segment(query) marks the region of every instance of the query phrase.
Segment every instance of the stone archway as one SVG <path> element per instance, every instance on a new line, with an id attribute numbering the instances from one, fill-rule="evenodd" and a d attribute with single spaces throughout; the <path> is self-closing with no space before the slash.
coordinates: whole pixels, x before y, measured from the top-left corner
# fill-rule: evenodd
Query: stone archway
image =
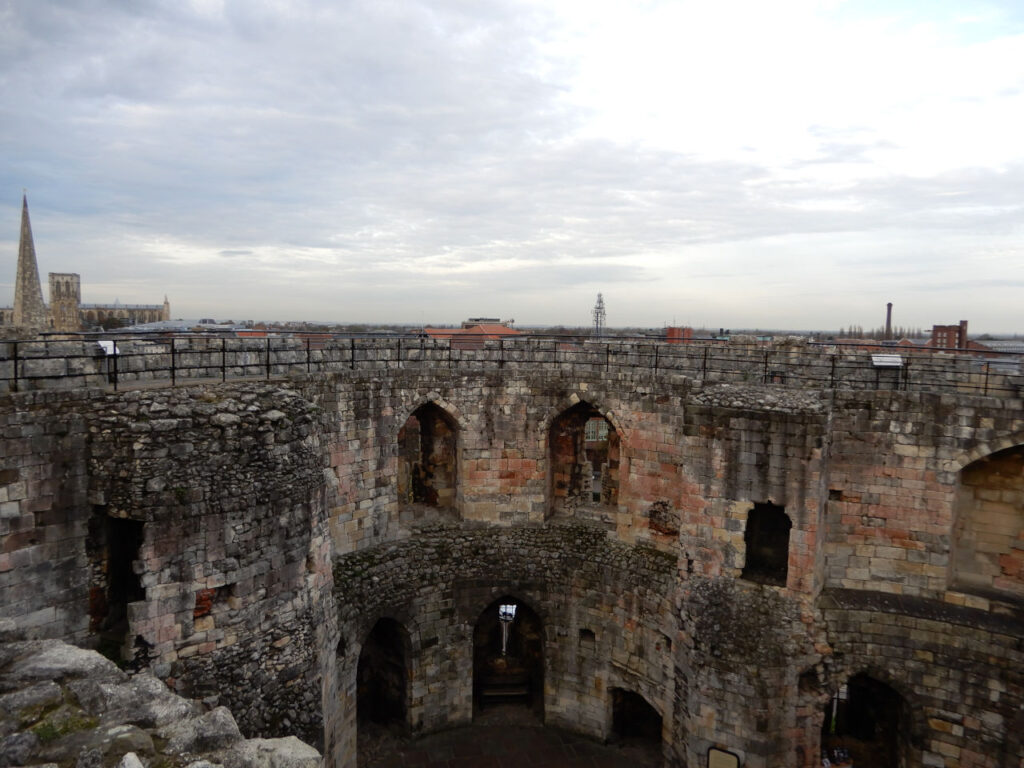
<path id="1" fill-rule="evenodd" d="M 1017 445 L 988 455 L 965 466 L 959 474 L 955 503 L 951 556 L 950 585 L 956 589 L 998 599 L 1024 599 L 1024 480 L 1024 446 Z"/>
<path id="2" fill-rule="evenodd" d="M 490 706 L 498 704 L 516 704 L 528 707 L 542 720 L 544 711 L 544 639 L 542 622 L 537 613 L 525 602 L 509 595 L 492 602 L 480 615 L 473 630 L 473 674 L 474 714 L 478 714 Z"/>
<path id="3" fill-rule="evenodd" d="M 361 726 L 370 723 L 380 726 L 396 726 L 403 729 L 408 726 L 409 674 L 408 670 L 409 648 L 408 634 L 400 623 L 391 618 L 381 618 L 373 627 L 362 646 L 357 666 L 357 718 Z"/>
<path id="4" fill-rule="evenodd" d="M 641 695 L 633 691 L 622 688 L 611 688 L 612 712 L 612 735 L 615 740 L 626 743 L 635 743 L 660 750 L 662 742 L 662 717 L 654 707 Z"/>
<path id="5" fill-rule="evenodd" d="M 865 673 L 860 673 L 850 677 L 846 684 L 840 687 L 826 705 L 823 721 L 821 741 L 823 753 L 827 754 L 834 764 L 842 764 L 844 758 L 856 765 L 870 765 L 876 768 L 908 768 L 909 764 L 912 723 L 910 708 L 906 700 L 893 688 Z"/>
<path id="6" fill-rule="evenodd" d="M 582 401 L 564 411 L 553 419 L 549 432 L 550 502 L 550 513 L 571 512 L 588 507 L 617 507 L 619 491 L 620 435 L 612 422 L 595 406 Z"/>
<path id="7" fill-rule="evenodd" d="M 397 488 L 400 508 L 423 507 L 450 512 L 456 512 L 458 496 L 458 464 L 457 460 L 458 426 L 450 414 L 433 402 L 427 402 L 415 409 L 398 432 L 398 467 Z"/>

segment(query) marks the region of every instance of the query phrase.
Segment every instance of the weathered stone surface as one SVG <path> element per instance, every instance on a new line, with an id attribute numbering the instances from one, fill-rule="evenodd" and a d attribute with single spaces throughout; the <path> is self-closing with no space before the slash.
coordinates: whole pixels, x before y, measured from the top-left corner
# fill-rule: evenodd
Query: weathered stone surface
<path id="1" fill-rule="evenodd" d="M 32 719 L 38 713 L 46 709 L 58 706 L 62 700 L 61 687 L 52 681 L 44 681 L 19 690 L 0 695 L 0 708 L 5 714 L 23 722 Z"/>
<path id="2" fill-rule="evenodd" d="M 121 725 L 92 727 L 95 723 L 85 720 L 77 720 L 71 715 L 62 722 L 53 723 L 57 736 L 51 740 L 49 735 L 53 731 L 38 731 L 47 734 L 47 739 L 37 747 L 34 757 L 44 761 L 65 764 L 84 756 L 91 762 L 98 756 L 101 764 L 120 757 L 129 751 L 138 752 L 151 756 L 156 752 L 150 734 L 135 726 Z"/>
<path id="3" fill-rule="evenodd" d="M 321 756 L 316 750 L 294 737 L 285 737 L 276 739 L 250 739 L 231 748 L 230 752 L 223 754 L 222 758 L 225 768 L 288 768 L 318 768 L 321 763 Z"/>
<path id="4" fill-rule="evenodd" d="M 0 698 L 2 712 L 13 712 L 17 730 L 0 738 L 0 767 L 50 763 L 67 766 L 155 765 L 176 766 L 205 758 L 215 764 L 246 766 L 319 766 L 320 753 L 295 739 L 257 740 L 250 744 L 243 739 L 231 714 L 223 707 L 199 715 L 197 703 L 185 701 L 170 693 L 162 683 L 144 674 L 123 682 L 111 682 L 107 660 L 92 651 L 62 646 L 58 641 L 19 642 L 17 658 L 34 661 L 29 675 L 20 675 L 11 664 L 0 670 L 0 684 L 9 691 Z M 44 669 L 54 677 L 49 681 L 37 681 Z"/>
<path id="5" fill-rule="evenodd" d="M 26 642 L 10 644 L 12 657 L 5 665 L 0 676 L 0 690 L 9 691 L 26 687 L 36 682 L 55 681 L 66 681 L 79 678 L 88 678 L 93 681 L 125 682 L 129 678 L 109 660 L 93 652 L 78 648 L 56 640 L 45 640 L 40 642 Z"/>
<path id="6" fill-rule="evenodd" d="M 128 682 L 119 684 L 105 683 L 92 680 L 73 681 L 68 684 L 68 688 L 75 696 L 78 702 L 87 713 L 101 718 L 105 724 L 130 723 L 146 728 L 159 728 L 173 721 L 179 721 L 199 714 L 199 706 L 170 692 L 164 683 L 149 675 L 141 674 L 132 677 Z"/>
<path id="7" fill-rule="evenodd" d="M 667 764 L 702 764 L 710 746 L 734 748 L 749 768 L 815 764 L 826 702 L 850 677 L 867 672 L 900 693 L 910 711 L 908 767 L 922 754 L 952 766 L 989 767 L 1020 750 L 1023 657 L 1018 634 L 1024 555 L 1018 542 L 1024 409 L 1018 397 L 928 392 L 925 380 L 885 379 L 860 356 L 819 356 L 818 382 L 849 361 L 848 387 L 825 390 L 778 381 L 771 369 L 781 350 L 736 351 L 726 371 L 680 355 L 662 370 L 611 364 L 602 345 L 555 349 L 540 363 L 511 346 L 448 362 L 447 349 L 416 348 L 416 366 L 381 344 L 353 345 L 334 374 L 166 390 L 33 392 L 8 397 L 0 415 L 5 464 L 0 471 L 0 606 L 18 625 L 0 621 L 0 637 L 64 637 L 94 643 L 112 622 L 109 543 L 120 536 L 138 543 L 122 560 L 122 575 L 138 574 L 138 592 L 123 607 L 128 626 L 119 649 L 133 667 L 148 668 L 169 686 L 208 707 L 228 704 L 246 735 L 301 734 L 326 745 L 332 765 L 351 765 L 357 733 L 355 695 L 359 654 L 377 618 L 390 617 L 409 635 L 409 728 L 418 732 L 467 722 L 473 716 L 473 629 L 490 602 L 509 595 L 533 607 L 544 623 L 544 717 L 602 738 L 609 734 L 614 689 L 640 694 L 663 718 Z M 444 508 L 408 501 L 414 473 L 401 474 L 409 447 L 398 438 L 412 413 L 429 411 L 447 431 L 422 467 L 443 469 Z M 779 583 L 757 583 L 743 574 L 764 543 L 748 537 L 757 505 L 780 507 L 790 525 Z M 555 451 L 572 407 L 611 424 L 620 443 L 596 470 L 574 433 Z M 555 469 L 594 474 L 596 498 L 555 505 Z M 115 692 L 75 686 L 70 682 L 106 726 L 124 717 Z M 0 645 L 0 668 L 11 668 L 12 652 Z"/>
<path id="8" fill-rule="evenodd" d="M 117 764 L 117 768 L 145 768 L 144 764 L 134 752 L 127 752 L 122 758 L 120 762 Z"/>
<path id="9" fill-rule="evenodd" d="M 39 744 L 39 738 L 32 732 L 20 732 L 4 737 L 0 742 L 0 766 L 26 766 Z"/>
<path id="10" fill-rule="evenodd" d="M 178 754 L 190 754 L 195 755 L 224 749 L 242 740 L 242 736 L 232 715 L 225 707 L 218 707 L 212 711 L 198 717 L 176 723 L 161 730 L 161 736 L 168 740 L 168 751 Z"/>

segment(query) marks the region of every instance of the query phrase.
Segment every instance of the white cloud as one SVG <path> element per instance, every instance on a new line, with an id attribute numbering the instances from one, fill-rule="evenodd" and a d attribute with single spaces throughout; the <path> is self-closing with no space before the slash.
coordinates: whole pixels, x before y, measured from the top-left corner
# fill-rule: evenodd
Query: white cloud
<path id="1" fill-rule="evenodd" d="M 975 329 L 1016 328 L 1020 222 L 1024 156 L 1018 137 L 1024 97 L 1024 25 L 1011 4 L 958 4 L 815 2 L 642 2 L 543 0 L 486 3 L 297 0 L 79 3 L 39 0 L 0 4 L 0 174 L 14 183 L 0 217 L 9 222 L 4 247 L 13 277 L 20 186 L 28 186 L 42 271 L 77 269 L 87 300 L 157 301 L 169 292 L 176 314 L 395 320 L 503 313 L 525 322 L 585 323 L 596 292 L 604 288 L 611 324 L 655 325 L 679 315 L 718 325 L 836 326 L 859 322 L 892 299 L 921 325 L 969 316 Z"/>

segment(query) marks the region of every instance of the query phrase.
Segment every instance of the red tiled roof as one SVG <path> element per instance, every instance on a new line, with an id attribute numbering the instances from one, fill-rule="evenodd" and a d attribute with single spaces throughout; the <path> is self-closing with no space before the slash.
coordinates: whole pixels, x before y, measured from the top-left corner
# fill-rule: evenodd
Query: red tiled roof
<path id="1" fill-rule="evenodd" d="M 504 337 L 520 335 L 520 331 L 500 324 L 479 324 L 466 328 L 453 328 L 449 329 L 435 328 L 424 328 L 424 333 L 432 339 L 450 339 L 452 348 L 465 349 L 482 349 L 486 340 L 498 340 Z"/>
<path id="2" fill-rule="evenodd" d="M 481 324 L 465 328 L 424 328 L 424 332 L 431 338 L 443 339 L 457 337 L 465 337 L 469 336 L 496 339 L 506 336 L 520 335 L 521 331 L 499 324 Z"/>

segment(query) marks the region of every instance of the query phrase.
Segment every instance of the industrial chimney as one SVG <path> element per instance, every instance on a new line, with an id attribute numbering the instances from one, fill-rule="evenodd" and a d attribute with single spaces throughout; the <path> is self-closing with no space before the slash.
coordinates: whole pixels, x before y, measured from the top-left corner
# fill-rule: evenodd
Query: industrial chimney
<path id="1" fill-rule="evenodd" d="M 887 305 L 886 319 L 884 340 L 892 340 L 892 327 L 891 323 L 892 315 L 892 302 L 888 302 Z"/>

